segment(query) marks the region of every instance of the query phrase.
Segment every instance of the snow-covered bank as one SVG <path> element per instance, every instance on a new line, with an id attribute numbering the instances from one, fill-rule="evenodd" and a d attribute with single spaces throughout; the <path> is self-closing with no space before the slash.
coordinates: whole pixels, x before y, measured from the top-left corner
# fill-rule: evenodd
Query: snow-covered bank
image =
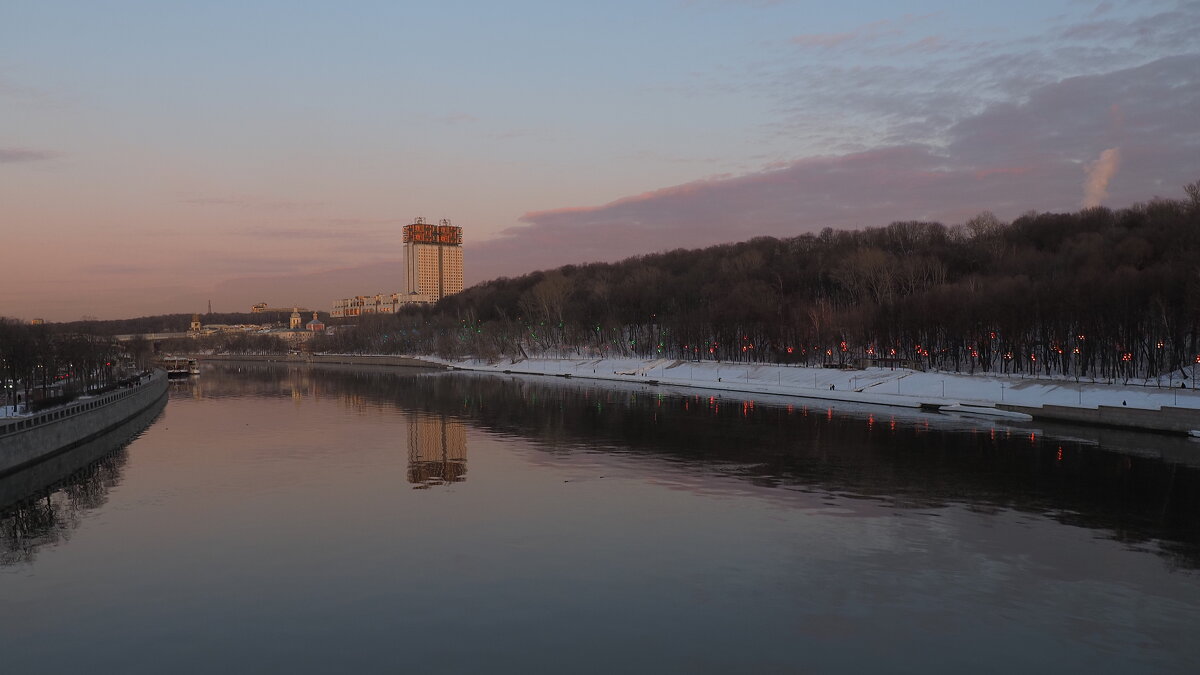
<path id="1" fill-rule="evenodd" d="M 424 360 L 466 370 L 638 382 L 736 392 L 767 394 L 915 408 L 937 408 L 949 412 L 1026 420 L 1030 416 L 997 407 L 1018 406 L 1030 408 L 1049 406 L 1093 412 L 1106 405 L 1136 411 L 1159 411 L 1172 408 L 1185 415 L 1196 414 L 1195 426 L 1200 429 L 1200 391 L 1189 389 L 1038 379 L 989 375 L 971 375 L 884 368 L 844 370 L 763 364 L 692 362 L 667 359 L 649 360 L 611 358 L 601 359 L 503 359 L 492 361 L 473 359 L 448 360 L 420 356 Z"/>

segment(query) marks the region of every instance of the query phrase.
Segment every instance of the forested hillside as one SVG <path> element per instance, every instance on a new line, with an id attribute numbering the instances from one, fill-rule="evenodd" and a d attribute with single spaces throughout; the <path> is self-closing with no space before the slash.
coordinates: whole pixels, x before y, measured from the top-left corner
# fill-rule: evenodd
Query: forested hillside
<path id="1" fill-rule="evenodd" d="M 831 230 L 782 239 L 763 237 L 741 243 L 647 255 L 618 262 L 572 266 L 479 284 L 428 309 L 395 316 L 364 317 L 356 328 L 323 339 L 314 347 L 336 351 L 421 352 L 483 355 L 549 353 L 846 364 L 863 357 L 895 357 L 938 368 L 968 371 L 1030 372 L 1109 377 L 1156 374 L 1190 368 L 1200 353 L 1200 182 L 1186 187 L 1187 200 L 1158 199 L 1121 210 L 1094 208 L 1072 213 L 1030 213 L 1006 224 L 986 213 L 952 228 L 936 222 L 897 222 L 885 227 L 851 231 Z"/>

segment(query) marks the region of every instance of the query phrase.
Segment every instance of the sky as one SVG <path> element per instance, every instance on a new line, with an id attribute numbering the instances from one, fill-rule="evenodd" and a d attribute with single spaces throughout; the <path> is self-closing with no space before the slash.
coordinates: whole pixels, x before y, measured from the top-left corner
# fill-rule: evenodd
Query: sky
<path id="1" fill-rule="evenodd" d="M 341 2 L 0 1 L 0 316 L 58 321 L 202 311 L 247 311 L 254 302 L 328 310 L 335 298 L 404 290 L 401 228 L 417 216 L 463 226 L 467 284 L 571 263 L 610 261 L 661 250 L 918 219 L 957 224 L 987 210 L 1008 221 L 1028 211 L 1063 211 L 1098 205 L 1121 207 L 1157 197 L 1183 198 L 1183 185 L 1200 179 L 1200 0 L 1012 0 L 1006 3 L 748 0 Z"/>

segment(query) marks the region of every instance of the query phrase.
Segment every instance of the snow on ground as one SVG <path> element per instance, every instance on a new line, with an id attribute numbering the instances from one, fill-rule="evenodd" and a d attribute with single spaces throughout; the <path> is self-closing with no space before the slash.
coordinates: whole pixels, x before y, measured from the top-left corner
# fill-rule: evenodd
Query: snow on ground
<path id="1" fill-rule="evenodd" d="M 883 368 L 844 370 L 764 364 L 693 362 L 670 359 L 647 360 L 614 358 L 555 358 L 481 360 L 477 359 L 446 360 L 420 356 L 422 360 L 435 361 L 466 370 L 553 375 L 594 379 L 649 382 L 707 389 L 796 396 L 912 407 L 928 404 L 992 408 L 1001 403 L 1035 407 L 1054 405 L 1093 409 L 1102 405 L 1149 409 L 1168 407 L 1200 409 L 1200 391 L 1147 384 L 1111 384 L 984 374 L 976 375 Z"/>

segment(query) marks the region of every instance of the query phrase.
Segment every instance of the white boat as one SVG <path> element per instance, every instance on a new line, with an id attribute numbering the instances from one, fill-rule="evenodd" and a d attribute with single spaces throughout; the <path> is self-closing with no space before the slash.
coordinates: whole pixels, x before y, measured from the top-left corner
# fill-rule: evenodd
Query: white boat
<path id="1" fill-rule="evenodd" d="M 168 379 L 187 379 L 193 374 L 192 367 L 196 360 L 179 357 L 170 356 L 161 358 L 156 361 L 162 369 L 166 371 Z"/>

